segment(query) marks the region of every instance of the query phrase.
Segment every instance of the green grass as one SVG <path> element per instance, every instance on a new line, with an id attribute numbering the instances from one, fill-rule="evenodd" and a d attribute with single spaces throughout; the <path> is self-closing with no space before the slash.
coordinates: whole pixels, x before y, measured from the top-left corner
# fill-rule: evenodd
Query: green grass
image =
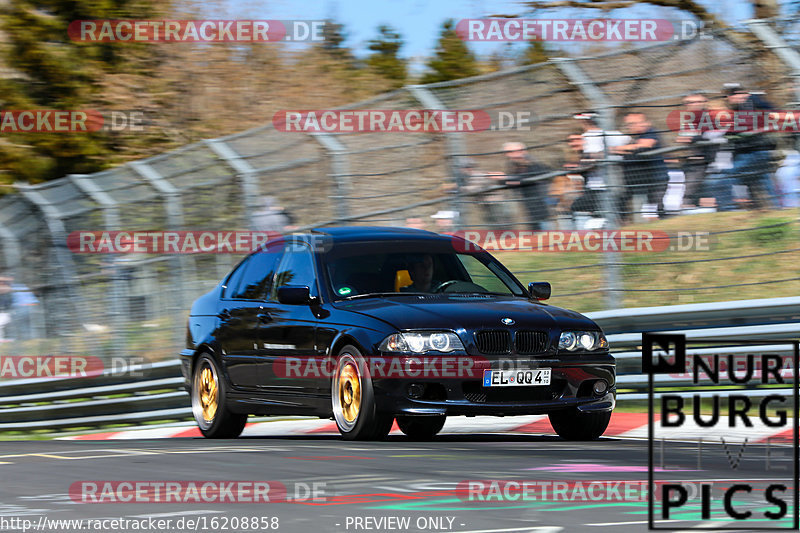
<path id="1" fill-rule="evenodd" d="M 794 295 L 800 294 L 800 280 L 778 283 L 700 290 L 696 288 L 770 281 L 800 277 L 800 252 L 775 253 L 800 247 L 800 209 L 767 212 L 739 212 L 686 215 L 645 224 L 633 224 L 624 228 L 667 232 L 670 236 L 680 232 L 710 232 L 708 250 L 670 251 L 643 253 L 617 253 L 611 260 L 623 264 L 619 269 L 623 288 L 634 291 L 620 293 L 621 307 L 656 306 Z M 604 259 L 602 253 L 512 251 L 492 253 L 523 281 L 549 281 L 554 289 L 550 304 L 586 312 L 606 309 Z M 661 263 L 701 259 L 714 259 L 707 262 L 653 265 L 644 263 Z M 718 233 L 740 228 L 760 228 L 736 233 Z M 725 260 L 721 259 L 756 254 L 770 254 L 756 257 Z M 673 292 L 637 292 L 636 290 L 673 289 Z M 599 290 L 585 294 L 570 295 L 570 293 Z M 544 272 L 525 272 L 545 269 L 549 270 Z M 776 224 L 785 224 L 777 227 L 768 227 Z"/>

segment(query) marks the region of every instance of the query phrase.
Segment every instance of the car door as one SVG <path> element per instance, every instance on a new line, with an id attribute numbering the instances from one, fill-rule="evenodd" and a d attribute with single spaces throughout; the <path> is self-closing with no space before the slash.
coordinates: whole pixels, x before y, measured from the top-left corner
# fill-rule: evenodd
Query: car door
<path id="1" fill-rule="evenodd" d="M 266 355 L 265 364 L 265 386 L 269 392 L 282 396 L 281 400 L 290 403 L 299 403 L 287 397 L 289 395 L 313 395 L 316 391 L 319 379 L 324 379 L 323 375 L 315 373 L 316 364 L 320 359 L 317 354 L 315 342 L 317 319 L 310 305 L 291 305 L 279 303 L 277 297 L 278 288 L 285 285 L 295 285 L 308 286 L 312 297 L 319 297 L 319 291 L 313 253 L 307 245 L 296 242 L 289 242 L 286 246 L 278 268 L 268 301 L 271 311 L 271 321 L 261 324 L 263 348 Z"/>
<path id="2" fill-rule="evenodd" d="M 282 245 L 273 245 L 257 252 L 249 257 L 230 278 L 224 292 L 220 312 L 221 323 L 218 338 L 222 348 L 224 365 L 233 386 L 243 389 L 258 389 L 263 387 L 263 378 L 261 364 L 265 355 L 261 341 L 261 325 L 272 318 L 266 300 L 282 250 Z"/>

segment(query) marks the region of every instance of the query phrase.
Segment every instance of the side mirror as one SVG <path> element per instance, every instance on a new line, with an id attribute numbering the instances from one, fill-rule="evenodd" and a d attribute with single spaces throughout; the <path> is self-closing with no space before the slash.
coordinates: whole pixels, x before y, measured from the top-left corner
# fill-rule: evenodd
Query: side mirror
<path id="1" fill-rule="evenodd" d="M 528 286 L 528 290 L 530 298 L 538 301 L 545 300 L 549 299 L 551 295 L 551 286 L 549 282 L 530 282 Z"/>
<path id="2" fill-rule="evenodd" d="M 279 303 L 290 305 L 300 305 L 307 304 L 311 301 L 310 290 L 309 286 L 289 285 L 278 287 L 277 295 Z"/>

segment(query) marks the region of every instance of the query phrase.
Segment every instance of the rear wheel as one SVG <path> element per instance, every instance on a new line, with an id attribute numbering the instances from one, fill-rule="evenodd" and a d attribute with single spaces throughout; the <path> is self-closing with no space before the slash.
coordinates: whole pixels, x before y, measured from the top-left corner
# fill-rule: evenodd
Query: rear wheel
<path id="1" fill-rule="evenodd" d="M 581 412 L 574 408 L 565 410 L 553 412 L 549 414 L 549 419 L 553 428 L 559 436 L 566 440 L 579 441 L 595 440 L 603 434 L 609 423 L 612 411 L 600 412 Z"/>
<path id="2" fill-rule="evenodd" d="M 360 352 L 356 347 L 349 345 L 342 348 L 338 354 L 336 371 L 333 377 L 331 391 L 333 413 L 338 429 L 345 440 L 382 440 L 387 436 L 391 428 L 394 417 L 377 411 L 371 379 L 367 370 L 366 362 Z"/>
<path id="3" fill-rule="evenodd" d="M 414 440 L 430 440 L 441 431 L 446 420 L 446 416 L 398 416 L 397 421 L 399 429 L 410 438 Z"/>
<path id="4" fill-rule="evenodd" d="M 195 365 L 192 383 L 191 397 L 193 414 L 202 434 L 208 438 L 235 438 L 239 436 L 245 427 L 248 415 L 244 414 L 231 413 L 226 406 L 226 390 L 222 374 L 216 361 L 208 354 L 201 354 Z"/>

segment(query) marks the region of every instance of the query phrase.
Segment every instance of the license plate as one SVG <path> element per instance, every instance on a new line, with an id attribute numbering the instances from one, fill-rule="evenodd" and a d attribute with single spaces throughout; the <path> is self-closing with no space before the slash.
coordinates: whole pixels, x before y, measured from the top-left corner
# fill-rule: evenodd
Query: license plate
<path id="1" fill-rule="evenodd" d="M 551 368 L 539 368 L 531 370 L 485 370 L 483 376 L 483 387 L 512 386 L 542 386 L 550 384 L 551 376 Z"/>

